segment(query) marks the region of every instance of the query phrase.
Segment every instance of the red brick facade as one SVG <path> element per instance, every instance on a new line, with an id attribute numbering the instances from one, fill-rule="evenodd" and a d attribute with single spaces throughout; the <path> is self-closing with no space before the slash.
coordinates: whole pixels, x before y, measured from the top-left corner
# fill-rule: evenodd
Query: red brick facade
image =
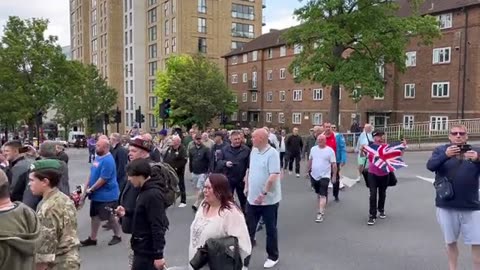
<path id="1" fill-rule="evenodd" d="M 480 4 L 461 9 L 442 11 L 434 15 L 442 15 L 447 27 L 441 30 L 443 36 L 431 46 L 420 45 L 416 38 L 412 38 L 405 52 L 416 52 L 415 66 L 408 66 L 403 74 L 391 67 L 387 67 L 384 72 L 386 83 L 384 99 L 364 98 L 356 105 L 342 88 L 340 108 L 340 130 L 348 130 L 357 113 L 361 123 L 370 122 L 378 126 L 397 123 L 408 123 L 407 119 L 413 117 L 413 123 L 431 121 L 433 117 L 446 117 L 450 120 L 462 117 L 462 106 L 465 118 L 480 118 L 480 78 L 478 78 L 480 65 Z M 243 126 L 261 126 L 284 127 L 290 130 L 294 126 L 298 126 L 304 132 L 313 125 L 329 119 L 330 93 L 328 86 L 323 87 L 319 84 L 302 83 L 297 84 L 288 70 L 289 65 L 295 56 L 293 47 L 286 49 L 286 56 L 281 56 L 283 45 L 280 31 L 273 31 L 253 41 L 242 49 L 238 49 L 227 55 L 226 73 L 228 77 L 228 85 L 237 92 L 239 110 L 236 121 L 234 117 L 232 121 Z M 254 72 L 257 72 L 256 89 L 252 88 Z M 410 95 L 405 95 L 406 84 L 414 84 L 414 95 L 412 90 L 413 85 L 407 86 Z M 285 69 L 285 79 L 279 78 L 283 68 Z M 278 121 L 283 112 L 284 123 Z M 245 64 L 243 60 L 245 54 L 249 55 Z M 257 101 L 252 101 L 253 95 L 257 95 Z M 438 59 L 445 63 L 432 63 Z M 243 78 L 245 72 L 247 77 L 246 83 Z M 280 99 L 285 92 L 285 101 Z M 271 69 L 272 78 L 267 77 Z M 247 101 L 242 100 L 247 94 Z M 433 97 L 434 93 L 441 97 Z M 448 26 L 451 17 L 451 27 Z M 241 117 L 246 114 L 247 119 Z"/>

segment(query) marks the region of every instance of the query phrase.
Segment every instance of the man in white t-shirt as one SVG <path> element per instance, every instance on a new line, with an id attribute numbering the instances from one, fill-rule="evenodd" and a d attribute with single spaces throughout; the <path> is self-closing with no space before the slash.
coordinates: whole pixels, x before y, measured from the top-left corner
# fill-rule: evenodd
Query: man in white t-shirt
<path id="1" fill-rule="evenodd" d="M 318 196 L 318 211 L 315 222 L 319 223 L 323 221 L 327 202 L 328 188 L 330 180 L 334 183 L 339 180 L 336 177 L 337 168 L 335 152 L 332 148 L 326 145 L 326 136 L 322 134 L 317 137 L 317 145 L 311 148 L 307 168 L 308 177 L 310 177 L 315 191 Z"/>

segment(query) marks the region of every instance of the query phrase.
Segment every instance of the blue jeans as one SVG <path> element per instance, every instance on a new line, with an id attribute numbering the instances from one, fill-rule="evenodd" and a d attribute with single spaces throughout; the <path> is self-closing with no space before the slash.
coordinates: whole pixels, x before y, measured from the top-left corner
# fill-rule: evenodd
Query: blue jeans
<path id="1" fill-rule="evenodd" d="M 278 237 L 277 224 L 279 203 L 272 205 L 252 205 L 247 202 L 246 213 L 246 220 L 249 233 L 252 244 L 253 245 L 257 228 L 258 223 L 261 217 L 265 223 L 266 235 L 266 249 L 268 256 L 268 258 L 274 261 L 278 260 L 279 256 L 278 243 Z"/>

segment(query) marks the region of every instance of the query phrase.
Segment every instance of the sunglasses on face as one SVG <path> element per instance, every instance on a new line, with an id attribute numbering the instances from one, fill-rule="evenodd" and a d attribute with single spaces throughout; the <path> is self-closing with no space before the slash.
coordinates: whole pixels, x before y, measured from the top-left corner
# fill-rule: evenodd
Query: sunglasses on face
<path id="1" fill-rule="evenodd" d="M 449 133 L 453 136 L 465 136 L 466 134 L 466 132 L 451 132 Z"/>

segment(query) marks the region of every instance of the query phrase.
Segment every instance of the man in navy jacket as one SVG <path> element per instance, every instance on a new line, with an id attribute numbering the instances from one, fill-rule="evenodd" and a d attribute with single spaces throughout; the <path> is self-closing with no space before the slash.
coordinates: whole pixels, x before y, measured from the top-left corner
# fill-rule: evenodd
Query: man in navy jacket
<path id="1" fill-rule="evenodd" d="M 442 230 L 447 247 L 449 269 L 457 269 L 458 252 L 457 241 L 461 232 L 465 243 L 472 246 L 473 269 L 480 270 L 480 212 L 479 189 L 480 163 L 478 154 L 480 149 L 472 148 L 466 144 L 468 137 L 466 127 L 462 125 L 456 125 L 451 128 L 449 136 L 451 144 L 439 146 L 433 152 L 431 157 L 427 163 L 427 167 L 430 171 L 435 172 L 435 182 L 437 183 L 447 178 L 453 188 L 453 197 L 448 199 L 442 199 L 437 195 L 435 201 L 437 209 L 437 219 Z"/>

